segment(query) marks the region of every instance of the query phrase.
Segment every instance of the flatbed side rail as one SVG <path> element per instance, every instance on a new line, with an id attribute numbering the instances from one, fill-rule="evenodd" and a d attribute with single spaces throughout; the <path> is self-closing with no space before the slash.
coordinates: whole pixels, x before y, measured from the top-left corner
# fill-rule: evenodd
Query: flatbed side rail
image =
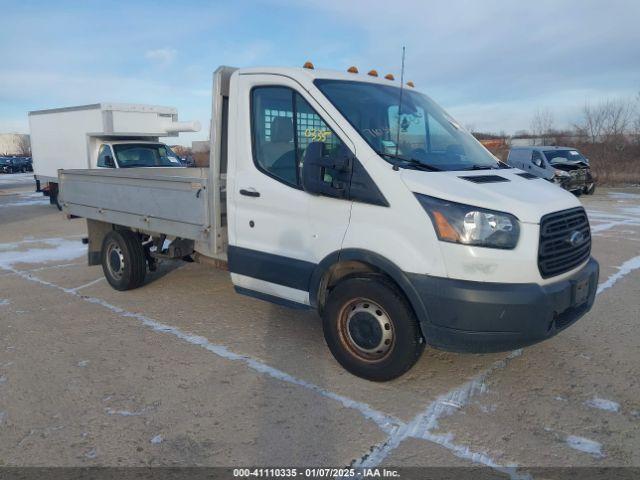
<path id="1" fill-rule="evenodd" d="M 208 173 L 206 168 L 139 168 L 141 169 L 91 170 L 59 170 L 60 198 L 61 205 L 66 214 L 124 226 L 148 232 L 160 233 L 201 242 L 207 242 L 210 236 L 208 190 Z"/>

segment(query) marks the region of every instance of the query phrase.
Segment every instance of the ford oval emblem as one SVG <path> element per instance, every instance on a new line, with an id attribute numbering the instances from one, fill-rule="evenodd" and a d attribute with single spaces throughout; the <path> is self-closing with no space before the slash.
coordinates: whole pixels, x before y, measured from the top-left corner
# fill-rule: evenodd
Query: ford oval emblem
<path id="1" fill-rule="evenodd" d="M 575 247 L 580 245 L 581 244 L 582 244 L 585 239 L 584 234 L 580 231 L 573 231 L 567 240 L 567 241 L 570 245 Z"/>

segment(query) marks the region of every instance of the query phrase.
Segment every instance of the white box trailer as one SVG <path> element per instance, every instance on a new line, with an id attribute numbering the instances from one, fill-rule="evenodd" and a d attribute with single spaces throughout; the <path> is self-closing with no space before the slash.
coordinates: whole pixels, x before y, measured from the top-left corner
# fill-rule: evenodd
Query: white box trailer
<path id="1" fill-rule="evenodd" d="M 90 169 L 99 168 L 98 157 L 101 146 L 105 143 L 112 144 L 119 142 L 158 142 L 160 137 L 177 137 L 179 132 L 200 130 L 199 122 L 179 122 L 177 109 L 171 107 L 135 104 L 97 103 L 88 105 L 42 110 L 29 112 L 29 117 L 34 173 L 38 191 L 42 190 L 53 198 L 57 196 L 58 169 Z M 118 162 L 112 158 L 111 167 L 118 168 Z"/>

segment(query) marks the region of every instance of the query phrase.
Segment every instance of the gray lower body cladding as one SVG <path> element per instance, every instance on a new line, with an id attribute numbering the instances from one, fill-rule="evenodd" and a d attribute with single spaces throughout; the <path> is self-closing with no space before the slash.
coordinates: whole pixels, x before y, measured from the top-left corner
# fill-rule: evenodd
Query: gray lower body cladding
<path id="1" fill-rule="evenodd" d="M 549 285 L 488 283 L 439 278 L 416 274 L 407 274 L 413 286 L 421 298 L 428 313 L 429 322 L 421 322 L 428 345 L 445 350 L 476 353 L 504 351 L 529 345 L 548 339 L 575 322 L 591 309 L 596 295 L 599 272 L 598 262 L 591 258 L 585 266 L 569 278 Z"/>

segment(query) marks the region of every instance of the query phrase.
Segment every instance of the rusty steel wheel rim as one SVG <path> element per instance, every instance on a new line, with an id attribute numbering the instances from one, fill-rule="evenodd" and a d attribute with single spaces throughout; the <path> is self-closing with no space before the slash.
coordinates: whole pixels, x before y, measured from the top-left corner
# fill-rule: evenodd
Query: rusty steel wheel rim
<path id="1" fill-rule="evenodd" d="M 393 324 L 389 316 L 383 308 L 375 302 L 365 298 L 357 298 L 346 303 L 340 311 L 338 319 L 338 331 L 341 344 L 353 355 L 364 362 L 376 363 L 386 359 L 395 346 L 395 337 Z"/>

